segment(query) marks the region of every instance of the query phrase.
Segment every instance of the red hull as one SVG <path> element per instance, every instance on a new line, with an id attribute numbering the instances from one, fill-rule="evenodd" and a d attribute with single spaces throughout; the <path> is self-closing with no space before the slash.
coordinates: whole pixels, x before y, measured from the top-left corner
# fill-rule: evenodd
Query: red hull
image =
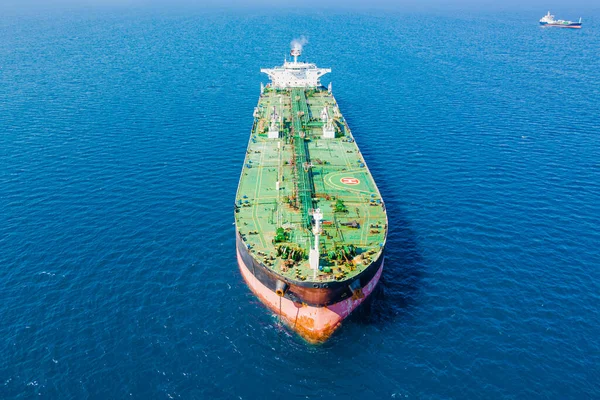
<path id="1" fill-rule="evenodd" d="M 240 270 L 247 284 L 257 297 L 276 314 L 280 315 L 282 320 L 292 329 L 309 342 L 318 343 L 327 340 L 336 329 L 340 326 L 341 322 L 373 292 L 380 278 L 383 268 L 383 262 L 373 277 L 362 289 L 362 297 L 349 298 L 328 306 L 318 307 L 311 306 L 301 303 L 297 303 L 284 297 L 279 296 L 259 281 L 246 266 L 237 250 L 237 257 Z"/>

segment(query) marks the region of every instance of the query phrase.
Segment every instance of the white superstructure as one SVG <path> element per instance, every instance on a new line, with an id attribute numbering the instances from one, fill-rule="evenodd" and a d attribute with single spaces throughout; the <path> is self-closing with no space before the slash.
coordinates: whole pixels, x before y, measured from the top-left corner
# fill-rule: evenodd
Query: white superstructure
<path id="1" fill-rule="evenodd" d="M 261 72 L 266 73 L 272 81 L 272 87 L 279 89 L 293 88 L 295 87 L 312 88 L 321 86 L 320 77 L 327 73 L 331 72 L 331 69 L 325 68 L 318 68 L 315 64 L 302 62 L 298 62 L 297 58 L 302 52 L 298 49 L 292 49 L 291 54 L 294 58 L 294 61 L 289 62 L 286 60 L 282 66 L 269 69 L 261 69 Z"/>
<path id="2" fill-rule="evenodd" d="M 550 11 L 548 11 L 547 15 L 546 15 L 540 19 L 540 22 L 543 23 L 553 23 L 555 22 L 554 17 L 554 15 L 551 15 Z"/>

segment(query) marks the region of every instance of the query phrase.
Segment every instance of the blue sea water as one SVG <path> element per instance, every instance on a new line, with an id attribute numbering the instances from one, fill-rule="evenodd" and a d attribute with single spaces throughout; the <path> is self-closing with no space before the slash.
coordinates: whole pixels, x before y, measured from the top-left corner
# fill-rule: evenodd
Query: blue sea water
<path id="1" fill-rule="evenodd" d="M 599 12 L 588 16 L 580 31 L 540 29 L 536 21 L 545 11 L 502 14 L 468 13 L 321 12 L 307 16 L 303 12 L 93 9 L 3 14 L 0 23 L 0 399 L 208 398 L 237 399 L 289 398 L 444 399 L 600 399 L 600 43 Z M 385 273 L 371 305 L 358 310 L 325 345 L 311 346 L 286 330 L 252 295 L 237 272 L 232 206 L 261 82 L 267 81 L 258 69 L 281 64 L 292 37 L 307 35 L 306 58 L 334 71 L 327 77 L 385 199 L 391 220 Z"/>

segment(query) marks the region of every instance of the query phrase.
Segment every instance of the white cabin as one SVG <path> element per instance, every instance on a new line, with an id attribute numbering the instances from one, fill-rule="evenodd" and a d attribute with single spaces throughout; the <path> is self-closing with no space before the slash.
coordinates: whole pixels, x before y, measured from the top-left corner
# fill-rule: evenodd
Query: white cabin
<path id="1" fill-rule="evenodd" d="M 272 81 L 272 87 L 279 89 L 296 88 L 300 87 L 305 88 L 315 88 L 321 86 L 320 77 L 327 73 L 331 72 L 331 69 L 325 68 L 319 68 L 313 63 L 298 62 L 296 57 L 300 54 L 297 49 L 294 57 L 294 61 L 289 62 L 285 59 L 283 66 L 267 69 L 261 69 L 261 72 L 266 73 Z"/>

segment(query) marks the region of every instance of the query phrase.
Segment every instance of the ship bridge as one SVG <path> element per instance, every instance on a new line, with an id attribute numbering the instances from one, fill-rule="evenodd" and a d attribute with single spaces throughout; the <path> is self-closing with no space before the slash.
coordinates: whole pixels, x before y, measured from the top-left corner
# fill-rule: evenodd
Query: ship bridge
<path id="1" fill-rule="evenodd" d="M 298 62 L 297 58 L 300 54 L 300 50 L 294 48 L 291 53 L 295 61 L 284 61 L 283 66 L 279 66 L 271 69 L 261 69 L 261 72 L 266 73 L 272 81 L 272 86 L 277 89 L 298 88 L 315 88 L 321 86 L 320 77 L 332 70 L 328 68 L 318 68 L 314 63 Z"/>

